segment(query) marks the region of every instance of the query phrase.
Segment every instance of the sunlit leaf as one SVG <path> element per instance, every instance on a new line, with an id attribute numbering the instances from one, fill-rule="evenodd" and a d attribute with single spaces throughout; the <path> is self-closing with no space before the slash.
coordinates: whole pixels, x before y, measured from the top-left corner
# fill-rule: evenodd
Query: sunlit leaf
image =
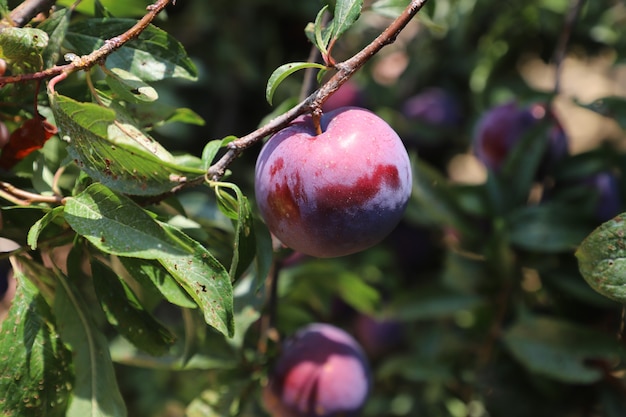
<path id="1" fill-rule="evenodd" d="M 173 36 L 151 24 L 137 37 L 107 57 L 105 65 L 109 68 L 120 68 L 133 74 L 146 82 L 155 81 L 173 77 L 193 80 L 197 79 L 197 69 L 181 44 Z M 136 23 L 134 19 L 100 18 L 79 20 L 70 26 L 66 37 L 67 47 L 71 52 L 77 55 L 86 55 L 102 46 L 106 40 L 116 37 L 122 34 Z"/>
<path id="2" fill-rule="evenodd" d="M 37 222 L 30 228 L 27 239 L 27 243 L 33 250 L 37 248 L 38 239 L 43 230 L 51 223 L 56 219 L 62 215 L 63 211 L 63 207 L 58 207 L 48 212 Z"/>
<path id="3" fill-rule="evenodd" d="M 13 64 L 13 70 L 30 71 L 34 72 L 42 69 L 43 63 L 42 55 L 48 43 L 49 39 L 48 34 L 42 30 L 33 28 L 4 27 L 0 32 L 0 58 L 1 58 Z"/>
<path id="4" fill-rule="evenodd" d="M 363 0 L 337 0 L 334 11 L 334 15 L 332 23 L 332 28 L 331 41 L 337 39 L 351 27 L 356 21 L 359 18 L 363 4 Z"/>
<path id="5" fill-rule="evenodd" d="M 117 194 L 100 184 L 94 184 L 86 189 L 82 194 L 67 200 L 65 210 L 65 219 L 75 231 L 86 238 L 95 246 L 104 252 L 123 257 L 133 257 L 159 261 L 201 308 L 207 323 L 223 333 L 230 336 L 233 332 L 232 287 L 228 273 L 220 263 L 200 244 L 173 227 L 152 218 L 149 214 L 127 197 Z"/>
<path id="6" fill-rule="evenodd" d="M 176 165 L 174 157 L 159 144 L 131 124 L 119 121 L 115 111 L 92 103 L 81 103 L 60 95 L 54 95 L 52 106 L 62 137 L 69 142 L 68 152 L 80 168 L 93 178 L 114 189 L 128 194 L 139 195 L 150 195 L 161 194 L 170 190 L 189 175 L 204 175 L 203 170 Z"/>
<path id="7" fill-rule="evenodd" d="M 278 68 L 271 74 L 266 87 L 266 99 L 270 105 L 272 102 L 274 94 L 279 85 L 290 75 L 300 70 L 308 68 L 312 68 L 325 69 L 326 67 L 322 64 L 307 62 L 295 62 L 291 63 L 285 64 Z"/>
<path id="8" fill-rule="evenodd" d="M 151 102 L 158 99 L 158 94 L 155 89 L 136 76 L 129 72 L 118 68 L 113 68 L 106 72 L 105 80 L 114 93 L 122 100 L 136 103 Z"/>

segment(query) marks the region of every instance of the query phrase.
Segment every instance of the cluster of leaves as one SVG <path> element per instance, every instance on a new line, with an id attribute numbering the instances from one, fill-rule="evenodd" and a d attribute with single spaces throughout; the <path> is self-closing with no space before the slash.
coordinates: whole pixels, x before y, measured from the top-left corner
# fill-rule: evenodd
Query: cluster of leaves
<path id="1" fill-rule="evenodd" d="M 142 354 L 169 370 L 187 368 L 193 356 L 198 361 L 201 342 L 207 335 L 220 339 L 232 356 L 240 349 L 246 329 L 258 316 L 260 300 L 254 298 L 271 261 L 271 245 L 267 231 L 254 222 L 250 204 L 235 184 L 214 183 L 178 198 L 168 195 L 177 185 L 203 185 L 206 169 L 227 139 L 210 142 L 200 158 L 189 154 L 173 155 L 149 134 L 154 127 L 173 122 L 203 123 L 193 111 L 164 104 L 151 83 L 171 78 L 196 81 L 198 71 L 181 44 L 162 29 L 150 24 L 134 39 L 107 57 L 106 62 L 84 73 L 74 74 L 46 95 L 34 83 L 8 84 L 1 89 L 2 121 L 18 132 L 34 120 L 53 120 L 60 133 L 27 153 L 14 153 L 6 146 L 2 156 L 14 155 L 13 170 L 2 173 L 5 180 L 43 198 L 30 204 L 10 198 L 2 210 L 2 236 L 17 242 L 22 248 L 11 253 L 18 294 L 2 327 L 2 381 L 0 387 L 3 415 L 126 415 L 126 405 L 118 386 L 113 360 L 139 361 Z M 0 32 L 1 58 L 5 60 L 12 76 L 34 73 L 56 65 L 61 56 L 70 61 L 89 54 L 133 26 L 137 20 L 114 17 L 98 0 L 91 4 L 91 15 L 77 17 L 72 8 L 60 8 L 35 27 L 5 29 Z M 164 304 L 178 307 L 181 319 L 176 327 L 162 324 L 166 317 L 155 318 L 154 309 Z M 119 339 L 130 343 L 122 355 L 109 347 Z M 30 144 L 24 139 L 13 144 L 21 152 Z M 58 205 L 44 204 L 45 196 L 57 198 Z M 126 8 L 135 9 L 143 2 L 129 3 Z M 233 295 L 234 283 L 240 291 L 238 298 Z"/>

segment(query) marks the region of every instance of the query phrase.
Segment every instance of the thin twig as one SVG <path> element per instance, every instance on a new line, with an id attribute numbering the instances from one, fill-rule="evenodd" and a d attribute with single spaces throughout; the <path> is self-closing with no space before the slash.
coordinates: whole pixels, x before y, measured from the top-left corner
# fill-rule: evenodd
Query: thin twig
<path id="1" fill-rule="evenodd" d="M 157 0 L 155 3 L 147 7 L 147 12 L 136 24 L 123 34 L 110 39 L 106 40 L 103 46 L 89 54 L 75 58 L 70 64 L 56 66 L 34 73 L 11 76 L 0 77 L 0 87 L 10 83 L 15 83 L 46 79 L 54 77 L 59 77 L 63 78 L 70 73 L 80 70 L 88 69 L 105 59 L 109 55 L 131 40 L 140 35 L 156 17 L 173 0 Z"/>
<path id="2" fill-rule="evenodd" d="M 337 90 L 359 69 L 372 57 L 385 46 L 394 42 L 397 36 L 424 5 L 428 0 L 412 0 L 402 14 L 387 27 L 382 33 L 363 49 L 348 60 L 335 65 L 337 71 L 332 78 L 304 100 L 280 116 L 273 119 L 257 130 L 232 142 L 228 146 L 228 151 L 213 165 L 208 170 L 207 177 L 215 181 L 219 180 L 225 173 L 228 166 L 246 149 L 260 141 L 261 139 L 278 131 L 285 127 L 297 117 L 313 110 L 321 107 L 325 100 Z"/>
<path id="3" fill-rule="evenodd" d="M 18 188 L 7 182 L 0 181 L 0 197 L 4 198 L 18 205 L 29 205 L 33 203 L 44 203 L 60 205 L 58 204 L 64 204 L 64 198 L 58 195 L 50 196 L 33 193 Z"/>
<path id="4" fill-rule="evenodd" d="M 564 62 L 569 42 L 573 28 L 584 4 L 586 0 L 573 0 L 565 17 L 564 27 L 560 34 L 554 54 L 554 59 L 556 67 L 555 74 L 555 80 L 554 93 L 559 94 L 561 87 L 561 79 L 563 62 Z"/>

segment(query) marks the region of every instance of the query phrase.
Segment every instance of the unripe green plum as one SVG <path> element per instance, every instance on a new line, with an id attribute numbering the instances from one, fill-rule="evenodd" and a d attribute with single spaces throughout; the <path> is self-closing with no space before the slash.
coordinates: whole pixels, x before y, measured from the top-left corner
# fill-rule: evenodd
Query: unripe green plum
<path id="1" fill-rule="evenodd" d="M 338 257 L 362 251 L 380 242 L 394 229 L 401 219 L 411 194 L 412 180 L 409 157 L 401 140 L 396 133 L 386 122 L 370 111 L 356 107 L 344 107 L 324 114 L 321 119 L 322 134 L 317 134 L 311 115 L 302 116 L 269 139 L 259 154 L 255 174 L 255 195 L 260 212 L 269 229 L 284 245 L 302 253 L 317 257 Z"/>

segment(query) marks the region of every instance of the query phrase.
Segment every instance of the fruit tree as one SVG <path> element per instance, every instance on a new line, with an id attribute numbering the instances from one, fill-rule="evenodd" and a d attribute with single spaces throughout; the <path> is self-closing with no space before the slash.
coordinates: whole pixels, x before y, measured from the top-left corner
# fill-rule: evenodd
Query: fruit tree
<path id="1" fill-rule="evenodd" d="M 624 272 L 626 172 L 626 88 L 623 65 L 626 43 L 623 2 L 572 0 L 234 0 L 228 2 L 177 0 L 0 0 L 0 416 L 139 417 L 187 416 L 358 417 L 569 417 L 626 415 Z"/>

